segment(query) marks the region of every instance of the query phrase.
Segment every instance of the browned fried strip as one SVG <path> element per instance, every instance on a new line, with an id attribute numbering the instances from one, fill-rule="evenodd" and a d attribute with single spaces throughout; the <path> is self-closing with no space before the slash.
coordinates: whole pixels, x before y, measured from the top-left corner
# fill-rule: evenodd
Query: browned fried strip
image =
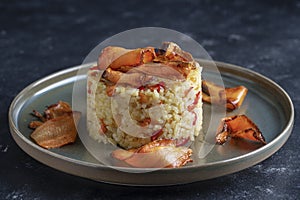
<path id="1" fill-rule="evenodd" d="M 109 66 L 111 69 L 119 71 L 126 72 L 133 68 L 134 67 L 142 64 L 145 63 L 151 62 L 155 57 L 155 53 L 154 48 L 149 48 L 151 47 L 147 48 L 140 48 L 133 50 L 130 51 L 122 55 L 113 61 Z"/>
<path id="2" fill-rule="evenodd" d="M 119 149 L 112 152 L 112 156 L 117 159 L 123 161 L 129 165 L 133 167 L 142 168 L 158 168 L 162 167 L 169 168 L 177 168 L 185 165 L 189 162 L 192 162 L 191 156 L 192 154 L 192 150 L 186 147 L 176 147 L 176 140 L 164 139 L 156 140 L 149 143 L 137 149 L 125 150 Z"/>
<path id="3" fill-rule="evenodd" d="M 43 122 L 39 121 L 32 121 L 31 123 L 30 121 L 29 128 L 34 129 L 35 129 L 43 124 Z"/>
<path id="4" fill-rule="evenodd" d="M 36 130 L 29 136 L 38 144 L 46 149 L 59 147 L 75 141 L 77 134 L 76 126 L 80 118 L 81 114 L 80 112 L 72 111 L 70 106 L 67 102 L 59 101 L 58 103 L 48 106 L 43 115 L 36 111 L 32 113 L 42 121 L 34 121 L 30 122 L 29 127 Z"/>
<path id="5" fill-rule="evenodd" d="M 81 114 L 78 112 L 68 112 L 70 113 L 65 113 L 65 114 L 55 118 L 49 120 L 45 122 L 41 125 L 37 127 L 33 133 L 30 136 L 37 144 L 47 149 L 60 147 L 67 144 L 72 143 L 75 141 L 77 134 L 76 126 L 79 120 Z"/>
<path id="6" fill-rule="evenodd" d="M 240 107 L 242 104 L 245 98 L 248 91 L 247 87 L 241 86 L 230 88 L 226 88 L 224 89 L 220 86 L 208 81 L 203 80 L 202 83 L 202 92 L 203 90 L 202 99 L 203 101 L 209 103 L 213 104 L 211 103 L 219 104 L 226 103 L 226 107 L 228 111 L 232 111 Z"/>
<path id="7" fill-rule="evenodd" d="M 47 120 L 56 118 L 56 117 L 64 115 L 64 114 L 72 111 L 72 110 L 69 104 L 65 102 L 61 101 L 60 100 L 57 104 L 53 104 L 47 107 L 47 108 L 44 112 Z"/>
<path id="8" fill-rule="evenodd" d="M 104 48 L 101 53 L 98 59 L 98 64 L 97 68 L 103 70 L 104 70 L 115 60 L 119 57 L 128 52 L 131 51 L 131 50 L 120 47 L 111 46 L 107 46 L 109 47 Z"/>
<path id="9" fill-rule="evenodd" d="M 146 74 L 150 76 L 160 77 L 165 78 L 172 80 L 183 80 L 186 78 L 177 70 L 179 69 L 175 69 L 167 64 L 157 63 L 150 63 L 148 64 L 147 64 L 136 67 L 129 72 L 132 73 L 137 72 L 141 73 Z"/>
<path id="10" fill-rule="evenodd" d="M 187 61 L 192 62 L 194 60 L 191 54 L 185 51 L 181 50 L 181 49 L 177 44 L 170 42 L 164 42 L 162 48 L 163 49 L 166 51 L 166 55 L 165 55 L 169 60 L 180 61 Z"/>
<path id="11" fill-rule="evenodd" d="M 235 115 L 237 116 L 228 117 L 224 118 L 221 123 L 217 132 L 216 140 L 217 144 L 223 144 L 227 141 L 228 137 L 237 138 L 242 138 L 248 140 L 259 142 L 263 144 L 266 144 L 264 137 L 259 129 L 253 121 L 249 119 L 246 115 Z"/>
<path id="12" fill-rule="evenodd" d="M 180 49 L 180 47 L 173 43 L 167 43 L 165 47 L 167 50 L 156 50 L 152 47 L 140 48 L 126 51 L 122 48 L 110 47 L 105 48 L 99 58 L 97 68 L 105 69 L 101 80 L 105 82 L 107 86 L 111 86 L 117 83 L 120 84 L 126 84 L 134 87 L 139 86 L 150 80 L 155 76 L 176 80 L 183 80 L 187 77 L 191 70 L 196 68 L 196 63 L 190 54 Z M 110 89 L 108 94 L 112 94 L 111 89 Z"/>

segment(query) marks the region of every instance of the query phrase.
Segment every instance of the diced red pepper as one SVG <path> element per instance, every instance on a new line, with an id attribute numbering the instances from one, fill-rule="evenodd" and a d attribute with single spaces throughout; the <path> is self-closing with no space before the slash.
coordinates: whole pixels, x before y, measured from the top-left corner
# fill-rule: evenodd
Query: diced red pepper
<path id="1" fill-rule="evenodd" d="M 199 101 L 200 97 L 200 95 L 201 91 L 199 91 L 196 95 L 196 96 L 193 103 L 192 104 L 188 106 L 188 111 L 191 111 L 195 108 Z"/>
<path id="2" fill-rule="evenodd" d="M 160 83 L 153 85 L 149 85 L 141 86 L 137 89 L 141 90 L 150 89 L 152 91 L 157 90 L 159 93 L 161 89 L 165 89 L 165 83 L 163 82 L 158 82 Z"/>
<path id="3" fill-rule="evenodd" d="M 192 124 L 194 126 L 196 124 L 197 120 L 197 115 L 193 110 L 192 112 L 194 115 L 194 120 Z"/>
<path id="4" fill-rule="evenodd" d="M 158 82 L 160 83 L 154 85 L 150 85 L 140 86 L 138 89 L 141 91 L 145 91 L 143 90 L 149 89 L 153 92 L 155 90 L 159 92 L 160 92 L 161 89 L 165 89 L 165 83 L 163 82 Z M 140 101 L 142 103 L 147 103 L 148 101 L 148 97 L 144 94 L 140 92 L 139 91 Z"/>
<path id="5" fill-rule="evenodd" d="M 100 132 L 104 134 L 107 132 L 107 129 L 103 119 L 100 119 L 100 122 L 101 128 Z"/>
<path id="6" fill-rule="evenodd" d="M 90 80 L 88 83 L 88 92 L 87 90 L 88 94 L 90 94 L 92 93 L 91 87 L 92 83 Z"/>
<path id="7" fill-rule="evenodd" d="M 149 118 L 145 118 L 145 119 L 139 122 L 139 125 L 143 127 L 144 127 L 150 124 L 151 123 L 151 119 Z"/>
<path id="8" fill-rule="evenodd" d="M 151 141 L 157 140 L 163 133 L 163 130 L 161 129 L 157 131 L 151 136 Z"/>
<path id="9" fill-rule="evenodd" d="M 147 88 L 145 86 L 141 86 L 137 89 L 141 90 L 145 90 Z"/>
<path id="10" fill-rule="evenodd" d="M 163 82 L 158 82 L 160 83 L 150 86 L 147 87 L 152 91 L 157 90 L 159 93 L 161 89 L 165 89 L 165 83 Z"/>

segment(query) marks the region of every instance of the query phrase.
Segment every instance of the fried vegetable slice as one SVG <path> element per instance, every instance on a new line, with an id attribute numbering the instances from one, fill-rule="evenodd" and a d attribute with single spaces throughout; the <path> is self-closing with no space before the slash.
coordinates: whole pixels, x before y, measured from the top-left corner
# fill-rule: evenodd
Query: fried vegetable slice
<path id="1" fill-rule="evenodd" d="M 169 59 L 169 60 L 184 61 L 192 61 L 194 60 L 191 54 L 182 50 L 178 45 L 172 42 L 164 42 L 162 48 L 163 49 L 165 50 L 165 57 Z"/>
<path id="2" fill-rule="evenodd" d="M 45 114 L 46 120 L 53 119 L 63 115 L 66 113 L 71 112 L 72 110 L 69 104 L 65 102 L 61 101 L 60 100 L 57 104 L 53 104 L 49 106 L 48 107 L 44 112 Z"/>
<path id="3" fill-rule="evenodd" d="M 123 161 L 129 158 L 135 154 L 136 149 L 127 150 L 121 149 L 117 149 L 113 151 L 111 155 L 118 160 Z"/>
<path id="4" fill-rule="evenodd" d="M 46 122 L 48 120 L 53 119 L 64 114 L 72 111 L 72 110 L 69 104 L 65 102 L 61 101 L 58 102 L 58 103 L 48 106 L 46 110 L 44 111 L 44 115 L 35 110 L 34 109 L 32 115 L 33 115 L 39 119 L 41 121 L 34 121 L 29 124 L 29 127 L 33 129 L 37 128 L 42 122 Z"/>
<path id="5" fill-rule="evenodd" d="M 48 120 L 41 125 L 37 127 L 33 133 L 30 136 L 37 144 L 47 149 L 60 147 L 67 144 L 75 142 L 77 135 L 76 125 L 77 125 L 81 115 L 79 112 L 68 112 L 58 117 Z"/>
<path id="6" fill-rule="evenodd" d="M 107 90 L 107 94 L 111 96 L 113 93 L 114 85 L 119 84 L 129 85 L 134 87 L 142 85 L 156 76 L 176 80 L 185 80 L 191 71 L 191 70 L 195 69 L 198 63 L 194 61 L 192 55 L 180 49 L 180 47 L 173 43 L 165 43 L 163 47 L 167 50 L 162 49 L 158 49 L 151 47 L 139 48 L 131 50 L 117 47 L 106 47 L 102 52 L 98 60 L 98 66 L 91 68 L 91 70 L 98 69 L 105 70 L 101 77 L 100 81 L 103 81 L 109 89 Z"/>
<path id="7" fill-rule="evenodd" d="M 77 132 L 76 127 L 80 119 L 81 113 L 76 111 L 73 111 L 68 103 L 60 101 L 58 103 L 48 106 L 43 115 L 40 113 L 34 110 L 32 114 L 41 120 L 39 121 L 34 121 L 30 122 L 29 127 L 35 130 L 30 136 L 37 144 L 47 149 L 59 147 L 67 144 L 75 142 L 77 136 Z"/>
<path id="8" fill-rule="evenodd" d="M 133 67 L 138 66 L 145 63 L 151 62 L 156 56 L 154 48 L 150 47 L 146 48 L 140 48 L 132 50 L 122 55 L 114 60 L 109 66 L 109 68 L 123 72 L 126 72 L 133 68 Z"/>
<path id="9" fill-rule="evenodd" d="M 226 106 L 227 110 L 232 111 L 240 107 L 242 104 L 245 98 L 248 91 L 247 87 L 241 86 L 230 88 L 225 88 L 225 89 L 220 86 L 208 81 L 203 80 L 202 83 L 202 92 L 203 90 L 202 98 L 204 102 L 211 103 L 221 104 L 222 102 L 226 103 Z"/>
<path id="10" fill-rule="evenodd" d="M 169 139 L 159 139 L 161 140 L 156 140 L 149 143 L 137 149 L 132 149 L 128 150 L 118 149 L 112 152 L 112 156 L 118 160 L 124 161 L 124 162 L 133 167 L 140 168 L 177 168 L 185 165 L 189 162 L 192 162 L 191 156 L 192 154 L 192 150 L 186 147 L 180 146 L 181 147 L 176 146 L 176 141 Z"/>
<path id="11" fill-rule="evenodd" d="M 112 83 L 117 84 L 115 83 L 129 85 L 136 87 L 137 87 L 146 83 L 152 79 L 152 76 L 149 76 L 145 74 L 139 73 L 123 73 L 119 71 L 115 71 L 108 68 L 103 74 L 103 78 L 104 78 Z"/>
<path id="12" fill-rule="evenodd" d="M 97 68 L 101 70 L 105 70 L 111 63 L 119 57 L 128 52 L 132 50 L 128 49 L 127 49 L 120 47 L 113 46 L 109 46 L 105 48 L 104 48 L 101 53 L 98 59 L 97 65 L 98 64 Z"/>
<path id="13" fill-rule="evenodd" d="M 224 118 L 221 123 L 218 129 L 216 137 L 216 143 L 219 144 L 223 144 L 227 141 L 228 137 L 235 138 L 242 138 L 248 140 L 259 142 L 263 144 L 267 144 L 264 137 L 259 129 L 254 122 L 245 115 L 235 115 L 237 116 L 228 117 Z"/>

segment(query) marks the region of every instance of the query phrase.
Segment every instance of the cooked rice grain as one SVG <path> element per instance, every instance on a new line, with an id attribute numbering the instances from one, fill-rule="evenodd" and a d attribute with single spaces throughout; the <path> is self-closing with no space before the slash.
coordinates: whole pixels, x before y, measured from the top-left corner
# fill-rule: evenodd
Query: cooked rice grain
<path id="1" fill-rule="evenodd" d="M 151 136 L 143 134 L 137 137 L 137 133 L 132 133 L 136 130 L 132 129 L 129 134 L 128 131 L 133 127 L 125 127 L 132 122 L 141 127 L 142 122 L 151 119 L 151 123 L 146 126 L 148 132 L 156 133 L 162 129 L 162 135 L 158 138 L 179 139 L 188 138 L 193 142 L 196 136 L 200 137 L 199 134 L 202 127 L 201 74 L 202 69 L 199 65 L 196 69 L 191 72 L 185 81 L 172 81 L 158 78 L 153 82 L 148 84 L 156 84 L 162 81 L 167 85 L 159 90 L 146 89 L 142 90 L 126 86 L 118 85 L 113 96 L 109 97 L 106 92 L 106 83 L 99 81 L 101 72 L 94 69 L 89 71 L 88 75 L 87 116 L 87 123 L 90 136 L 97 141 L 106 143 L 109 142 L 120 146 L 126 149 L 135 148 L 139 147 L 151 141 Z M 142 102 L 139 93 L 145 97 L 148 101 L 146 103 Z M 190 105 L 197 103 L 191 111 Z M 128 103 L 123 100 L 129 97 Z M 129 109 L 130 120 L 127 115 Z M 198 102 L 194 99 L 199 98 Z"/>

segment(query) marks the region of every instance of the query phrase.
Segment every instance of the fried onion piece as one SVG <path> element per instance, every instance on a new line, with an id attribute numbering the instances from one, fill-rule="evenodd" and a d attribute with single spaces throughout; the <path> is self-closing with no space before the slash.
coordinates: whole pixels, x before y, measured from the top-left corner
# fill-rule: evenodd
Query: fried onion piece
<path id="1" fill-rule="evenodd" d="M 177 71 L 168 66 L 161 64 L 156 63 L 154 64 L 150 64 L 138 66 L 134 68 L 126 73 L 119 71 L 112 70 L 111 68 L 107 68 L 104 72 L 102 76 L 104 80 L 108 81 L 107 83 L 112 84 L 110 85 L 121 84 L 129 85 L 135 87 L 142 85 L 144 85 L 148 82 L 153 79 L 153 76 L 156 76 L 164 78 L 168 78 L 174 80 L 183 80 L 185 79 L 183 75 Z"/>
<path id="2" fill-rule="evenodd" d="M 77 136 L 77 132 L 76 127 L 79 121 L 81 114 L 80 112 L 73 111 L 68 103 L 61 101 L 60 100 L 57 104 L 53 104 L 47 107 L 43 115 L 35 110 L 33 111 L 33 115 L 40 119 L 40 121 L 34 121 L 30 122 L 29 127 L 35 130 L 30 136 L 37 144 L 47 149 L 59 147 L 74 142 Z"/>
<path id="3" fill-rule="evenodd" d="M 35 110 L 34 109 L 32 115 L 38 118 L 41 121 L 34 121 L 29 124 L 29 127 L 33 129 L 34 129 L 41 125 L 41 123 L 45 122 L 50 119 L 53 119 L 64 114 L 72 111 L 72 110 L 69 104 L 65 102 L 61 101 L 57 102 L 59 103 L 53 104 L 47 107 L 44 112 L 44 115 Z"/>
<path id="4" fill-rule="evenodd" d="M 196 68 L 197 63 L 195 62 L 189 62 L 173 61 L 161 61 L 161 63 L 165 65 L 170 67 L 180 73 L 186 78 L 187 78 L 187 77 L 191 71 L 192 70 Z"/>
<path id="5" fill-rule="evenodd" d="M 115 47 L 106 47 L 102 52 L 98 60 L 98 66 L 91 68 L 92 70 L 97 69 L 105 70 L 100 79 L 110 88 L 106 91 L 108 95 L 112 95 L 114 87 L 110 87 L 117 84 L 123 84 L 135 87 L 137 85 L 142 85 L 156 76 L 176 80 L 185 80 L 189 74 L 199 64 L 193 59 L 192 55 L 180 49 L 180 47 L 174 43 L 165 43 L 164 49 L 158 49 L 151 47 L 139 48 L 131 50 Z"/>
<path id="6" fill-rule="evenodd" d="M 141 65 L 131 70 L 133 71 L 130 72 L 134 72 L 146 74 L 149 76 L 155 76 L 165 78 L 172 80 L 185 80 L 185 78 L 182 73 L 181 73 L 177 70 L 169 66 L 162 63 L 148 63 L 150 64 L 142 65 Z"/>
<path id="7" fill-rule="evenodd" d="M 67 144 L 75 142 L 77 135 L 76 125 L 78 124 L 81 114 L 78 112 L 68 112 L 58 117 L 48 120 L 41 125 L 37 127 L 33 133 L 30 136 L 37 144 L 47 149 L 60 147 Z"/>
<path id="8" fill-rule="evenodd" d="M 113 157 L 121 161 L 123 161 L 129 158 L 134 155 L 137 150 L 137 149 L 126 150 L 122 149 L 117 149 L 112 152 L 112 157 Z"/>
<path id="9" fill-rule="evenodd" d="M 152 76 L 147 75 L 142 73 L 123 73 L 119 71 L 115 71 L 110 68 L 108 68 L 103 74 L 103 78 L 109 81 L 114 84 L 121 84 L 130 85 L 134 87 L 139 87 L 137 86 L 143 85 L 152 79 Z"/>
<path id="10" fill-rule="evenodd" d="M 29 123 L 29 127 L 32 129 L 35 129 L 43 124 L 45 122 L 39 121 L 32 121 Z"/>
<path id="11" fill-rule="evenodd" d="M 224 118 L 221 123 L 218 129 L 216 137 L 216 143 L 219 144 L 223 144 L 227 141 L 228 137 L 235 138 L 240 138 L 253 141 L 259 142 L 263 144 L 266 144 L 264 137 L 259 129 L 254 122 L 245 115 L 235 115 L 237 116 L 228 117 Z"/>
<path id="12" fill-rule="evenodd" d="M 72 111 L 72 110 L 69 104 L 65 102 L 61 101 L 60 100 L 57 104 L 53 104 L 49 106 L 48 107 L 44 112 L 45 114 L 46 120 L 53 119 L 60 116 L 64 115 L 64 114 Z"/>
<path id="13" fill-rule="evenodd" d="M 204 102 L 211 103 L 222 104 L 222 102 L 226 103 L 226 106 L 227 110 L 232 111 L 240 107 L 242 104 L 245 98 L 248 91 L 247 87 L 241 86 L 230 88 L 226 88 L 224 89 L 220 86 L 208 81 L 203 80 L 202 83 L 202 89 L 203 93 L 202 98 Z"/>
<path id="14" fill-rule="evenodd" d="M 127 164 L 133 167 L 138 168 L 177 168 L 185 165 L 189 162 L 192 162 L 191 156 L 192 154 L 192 150 L 186 147 L 181 147 L 183 146 L 177 147 L 176 145 L 176 141 L 168 139 L 159 139 L 161 140 L 156 140 L 149 143 L 137 149 L 133 149 L 127 150 L 118 149 L 112 152 L 112 156 L 118 160 L 124 161 Z"/>
<path id="15" fill-rule="evenodd" d="M 111 69 L 123 72 L 126 72 L 133 68 L 133 67 L 138 66 L 145 63 L 151 62 L 156 56 L 154 48 L 150 47 L 146 48 L 140 48 L 132 50 L 122 55 L 113 61 L 109 66 Z"/>
<path id="16" fill-rule="evenodd" d="M 194 60 L 191 54 L 182 50 L 181 49 L 178 45 L 172 42 L 164 42 L 162 48 L 163 49 L 167 52 L 165 52 L 165 58 L 166 56 L 169 60 L 178 61 L 190 61 L 190 62 Z"/>
<path id="17" fill-rule="evenodd" d="M 105 70 L 111 63 L 119 57 L 128 52 L 132 50 L 128 49 L 127 49 L 120 47 L 113 46 L 109 46 L 105 48 L 104 48 L 101 53 L 98 59 L 97 65 L 98 64 L 97 68 L 101 70 Z"/>

